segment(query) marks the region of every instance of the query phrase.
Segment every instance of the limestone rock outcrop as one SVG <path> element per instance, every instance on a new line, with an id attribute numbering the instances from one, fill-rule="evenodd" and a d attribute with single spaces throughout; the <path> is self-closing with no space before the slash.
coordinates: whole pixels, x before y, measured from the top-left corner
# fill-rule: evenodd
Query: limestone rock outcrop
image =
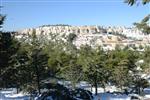
<path id="1" fill-rule="evenodd" d="M 47 39 L 51 39 L 52 35 L 57 35 L 56 38 L 60 38 L 65 41 L 66 41 L 67 37 L 70 33 L 76 34 L 77 37 L 76 38 L 73 42 L 78 48 L 79 46 L 87 44 L 93 46 L 101 45 L 102 46 L 105 48 L 113 49 L 118 45 L 122 46 L 133 45 L 150 45 L 150 35 L 146 35 L 139 30 L 135 28 L 119 27 L 107 27 L 94 25 L 92 26 L 79 26 L 61 25 L 46 25 L 44 26 L 43 26 L 35 28 L 23 29 L 25 30 L 18 31 L 16 37 L 19 38 L 24 37 L 28 38 L 30 36 L 34 33 L 38 36 L 41 37 L 46 37 Z"/>

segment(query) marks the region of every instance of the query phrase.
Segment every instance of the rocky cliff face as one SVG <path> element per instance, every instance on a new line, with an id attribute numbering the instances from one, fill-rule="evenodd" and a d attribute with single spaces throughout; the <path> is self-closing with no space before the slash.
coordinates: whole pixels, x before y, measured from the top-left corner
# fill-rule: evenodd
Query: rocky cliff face
<path id="1" fill-rule="evenodd" d="M 25 29 L 17 32 L 19 33 L 15 36 L 18 38 L 25 37 L 27 37 L 33 34 L 34 33 L 38 36 L 43 37 L 47 37 L 45 38 L 51 39 L 52 34 L 53 35 L 57 35 L 57 38 L 62 38 L 65 42 L 67 37 L 67 36 L 72 33 L 76 35 L 77 36 L 75 40 L 72 42 L 78 47 L 79 47 L 86 44 L 94 46 L 101 45 L 104 47 L 112 48 L 116 48 L 114 47 L 119 44 L 119 45 L 123 45 L 125 46 L 130 44 L 137 44 L 141 45 L 149 44 L 150 42 L 150 36 L 146 35 L 137 29 L 136 28 L 118 27 L 112 27 L 94 26 L 79 26 L 61 25 L 46 25 L 48 26 L 43 26 L 35 28 Z M 131 42 L 132 40 L 132 43 Z"/>
<path id="2" fill-rule="evenodd" d="M 25 33 L 32 34 L 33 31 L 35 30 L 38 35 L 40 34 L 47 35 L 50 33 L 54 33 L 65 34 L 73 33 L 78 34 L 86 34 L 101 33 L 102 32 L 102 28 L 97 26 L 44 26 L 42 27 L 34 28 L 26 29 L 19 32 L 21 33 L 23 33 L 27 34 Z"/>
<path id="3" fill-rule="evenodd" d="M 97 25 L 93 26 L 77 26 L 61 25 L 50 25 L 48 26 L 43 26 L 36 28 L 32 28 L 19 31 L 19 33 L 24 34 L 22 33 L 28 34 L 32 34 L 34 30 L 35 32 L 36 30 L 36 34 L 38 35 L 42 34 L 44 35 L 48 35 L 50 33 L 54 33 L 65 34 L 74 33 L 78 35 L 79 34 L 96 34 L 98 33 L 103 34 L 101 33 L 107 34 L 105 33 L 113 34 L 117 33 L 118 34 L 122 34 L 128 37 L 140 38 L 141 37 L 145 35 L 142 32 L 135 28 L 118 27 L 111 27 L 95 26 Z"/>

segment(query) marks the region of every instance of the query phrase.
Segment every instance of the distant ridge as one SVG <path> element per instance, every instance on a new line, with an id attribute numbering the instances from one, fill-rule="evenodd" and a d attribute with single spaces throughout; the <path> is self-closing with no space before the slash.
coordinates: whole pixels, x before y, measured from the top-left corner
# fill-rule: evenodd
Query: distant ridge
<path id="1" fill-rule="evenodd" d="M 100 45 L 105 48 L 108 49 L 113 49 L 118 45 L 122 47 L 128 46 L 132 47 L 130 46 L 138 47 L 142 45 L 142 46 L 146 46 L 150 45 L 150 35 L 147 35 L 145 34 L 141 31 L 134 27 L 128 28 L 130 27 L 118 26 L 107 26 L 109 27 L 94 25 L 75 26 L 74 26 L 66 24 L 58 24 L 54 25 L 43 25 L 39 27 L 35 28 L 30 28 L 22 30 L 17 32 L 16 37 L 19 38 L 25 37 L 28 38 L 34 33 L 40 38 L 44 37 L 46 39 L 52 39 L 51 35 L 52 36 L 55 35 L 55 38 L 60 39 L 66 42 L 69 35 L 72 35 L 76 37 L 73 41 L 73 44 L 79 47 L 83 45 L 90 45 L 94 47 Z"/>

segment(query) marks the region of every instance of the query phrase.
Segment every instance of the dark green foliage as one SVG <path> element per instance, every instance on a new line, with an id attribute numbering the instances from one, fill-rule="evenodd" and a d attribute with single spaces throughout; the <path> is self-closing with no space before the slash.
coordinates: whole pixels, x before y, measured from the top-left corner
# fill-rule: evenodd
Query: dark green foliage
<path id="1" fill-rule="evenodd" d="M 37 100 L 42 100 L 48 98 L 46 97 L 50 96 L 54 99 L 61 100 L 76 100 L 80 99 L 87 100 L 92 100 L 92 93 L 86 90 L 80 89 L 81 88 L 75 89 L 69 89 L 63 86 L 63 85 L 51 83 L 44 83 L 43 86 L 43 88 L 47 88 L 49 90 L 46 92 L 42 93 L 41 97 Z"/>
<path id="2" fill-rule="evenodd" d="M 74 97 L 72 96 L 70 90 L 63 86 L 64 85 L 50 83 L 46 84 L 47 83 L 43 84 L 43 87 L 49 89 L 47 92 L 42 93 L 41 97 L 37 100 L 44 100 L 49 96 L 51 96 L 53 99 L 58 100 L 77 100 L 72 98 Z"/>
<path id="3" fill-rule="evenodd" d="M 142 58 L 144 61 L 144 63 L 142 63 L 142 68 L 143 68 L 145 73 L 150 73 L 150 47 L 146 47 L 144 52 Z"/>
<path id="4" fill-rule="evenodd" d="M 142 78 L 137 75 L 134 77 L 134 87 L 135 85 L 134 89 L 137 94 L 142 95 L 143 95 L 143 92 L 144 88 L 148 88 L 150 85 L 150 84 L 147 80 Z"/>
<path id="5" fill-rule="evenodd" d="M 72 33 L 70 33 L 68 37 L 68 42 L 72 43 L 75 38 L 77 37 L 76 34 Z"/>
<path id="6" fill-rule="evenodd" d="M 1 30 L 4 20 L 5 20 L 5 16 L 4 16 L 0 14 L 0 28 Z"/>
<path id="7" fill-rule="evenodd" d="M 86 100 L 92 100 L 93 99 L 92 94 L 91 92 L 83 89 L 78 88 L 74 90 L 73 90 L 71 95 L 72 95 L 77 98 L 79 99 Z"/>
<path id="8" fill-rule="evenodd" d="M 0 35 L 0 72 L 1 80 L 2 80 L 4 81 L 0 83 L 4 85 L 2 86 L 8 86 L 8 84 L 11 85 L 7 82 L 10 80 L 11 80 L 9 76 L 11 76 L 10 70 L 11 72 L 12 70 L 11 63 L 10 63 L 12 59 L 12 56 L 15 55 L 18 50 L 19 46 L 20 45 L 18 41 L 17 41 L 11 36 L 14 35 L 10 32 L 1 32 Z"/>
<path id="9" fill-rule="evenodd" d="M 44 74 L 46 73 L 47 63 L 48 58 L 47 55 L 42 52 L 42 49 L 38 49 L 36 48 L 32 50 L 30 61 L 31 61 L 31 65 L 30 66 L 32 67 L 33 75 L 33 79 L 32 79 L 33 81 L 35 76 L 35 80 L 38 90 L 39 94 L 40 92 L 40 80 L 42 80 L 45 75 Z"/>
<path id="10" fill-rule="evenodd" d="M 139 30 L 143 30 L 141 31 L 146 34 L 150 34 L 150 28 L 149 23 L 150 15 L 148 15 L 139 23 L 134 23 L 134 24 Z"/>
<path id="11" fill-rule="evenodd" d="M 93 50 L 90 46 L 86 46 L 81 48 L 78 60 L 78 63 L 82 66 L 84 74 L 84 76 L 85 80 L 86 80 L 94 86 L 96 90 L 96 94 L 97 94 L 97 90 L 98 84 L 100 84 L 105 87 L 105 85 L 107 78 L 108 73 L 105 71 L 107 71 L 107 68 L 105 66 L 105 56 L 104 52 L 100 47 L 94 50 L 94 48 Z M 106 72 L 106 73 L 107 74 L 102 74 L 104 73 Z"/>
<path id="12" fill-rule="evenodd" d="M 138 23 L 134 23 L 135 26 L 144 33 L 146 34 L 150 34 L 150 27 L 149 23 L 150 15 L 147 15 L 142 21 Z M 131 6 L 132 6 L 138 2 L 139 2 L 143 1 L 142 2 L 143 5 L 148 4 L 149 4 L 150 0 L 139 0 L 140 1 L 136 0 L 125 0 L 126 4 L 127 3 Z"/>
<path id="13" fill-rule="evenodd" d="M 125 2 L 129 4 L 131 6 L 132 6 L 137 3 L 142 2 L 143 5 L 148 4 L 150 1 L 150 0 L 125 0 Z"/>

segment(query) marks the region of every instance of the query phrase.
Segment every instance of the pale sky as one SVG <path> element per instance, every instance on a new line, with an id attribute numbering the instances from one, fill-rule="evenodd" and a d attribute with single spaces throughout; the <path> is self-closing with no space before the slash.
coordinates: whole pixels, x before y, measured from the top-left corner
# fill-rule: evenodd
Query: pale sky
<path id="1" fill-rule="evenodd" d="M 59 24 L 80 25 L 95 25 L 114 26 L 132 26 L 133 23 L 139 21 L 144 18 L 144 16 L 148 15 L 150 12 L 150 5 L 148 4 L 144 6 L 142 5 L 135 5 L 131 7 L 125 3 L 124 4 L 124 0 L 0 0 L 0 4 L 4 7 L 1 9 L 1 13 L 7 15 L 7 18 L 4 25 L 4 30 L 8 31 L 24 29 L 25 28 L 43 26 L 41 25 Z"/>

